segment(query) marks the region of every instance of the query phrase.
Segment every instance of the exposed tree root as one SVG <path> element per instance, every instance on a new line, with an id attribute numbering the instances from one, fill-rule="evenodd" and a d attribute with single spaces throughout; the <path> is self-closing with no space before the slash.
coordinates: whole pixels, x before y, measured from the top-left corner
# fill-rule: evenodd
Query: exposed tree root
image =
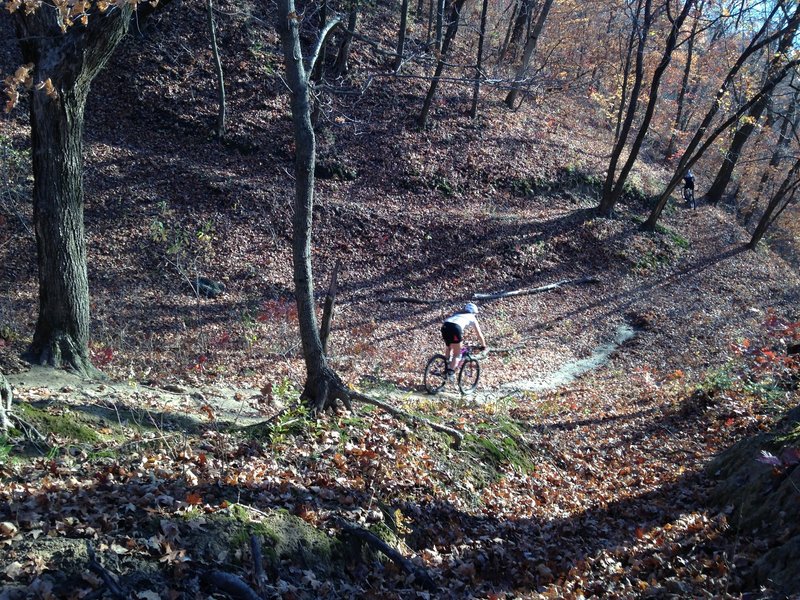
<path id="1" fill-rule="evenodd" d="M 57 331 L 52 333 L 48 341 L 44 343 L 37 343 L 29 349 L 24 357 L 32 363 L 55 368 L 63 368 L 80 376 L 89 379 L 103 380 L 107 377 L 99 370 L 93 366 L 86 351 L 70 335 L 61 331 Z"/>
<path id="2" fill-rule="evenodd" d="M 341 401 L 348 410 L 352 411 L 352 406 L 350 393 L 338 375 L 333 370 L 326 366 L 320 374 L 308 380 L 301 397 L 317 415 L 327 410 L 334 411 L 337 406 L 337 401 Z"/>
<path id="3" fill-rule="evenodd" d="M 350 391 L 349 394 L 353 399 L 376 406 L 398 418 L 413 424 L 422 424 L 427 426 L 434 430 L 449 434 L 453 439 L 453 447 L 458 449 L 463 439 L 463 434 L 455 429 L 434 422 L 419 416 L 411 414 L 394 407 L 389 404 L 354 391 Z"/>
<path id="4" fill-rule="evenodd" d="M 235 575 L 217 570 L 203 572 L 200 578 L 202 583 L 206 586 L 214 587 L 237 600 L 262 600 L 258 593 L 251 588 L 247 583 Z"/>
<path id="5" fill-rule="evenodd" d="M 425 589 L 431 592 L 437 591 L 437 586 L 427 571 L 415 565 L 394 548 L 373 533 L 365 529 L 347 524 L 342 527 L 342 536 L 354 538 L 369 545 L 373 548 L 383 553 L 405 572 L 414 576 L 415 580 L 420 582 Z"/>
<path id="6" fill-rule="evenodd" d="M 94 549 L 90 541 L 86 543 L 89 560 L 88 566 L 90 570 L 99 576 L 112 596 L 123 600 L 127 600 L 129 596 L 128 592 L 120 585 L 114 576 L 104 567 L 100 563 L 97 559 Z"/>

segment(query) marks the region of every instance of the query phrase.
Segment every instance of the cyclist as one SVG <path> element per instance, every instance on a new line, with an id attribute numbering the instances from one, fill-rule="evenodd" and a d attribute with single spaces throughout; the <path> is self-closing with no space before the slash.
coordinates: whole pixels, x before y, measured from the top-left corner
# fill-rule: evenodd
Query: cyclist
<path id="1" fill-rule="evenodd" d="M 447 374 L 448 380 L 453 381 L 455 377 L 455 369 L 461 356 L 462 344 L 464 331 L 470 328 L 474 328 L 481 345 L 486 346 L 485 339 L 476 317 L 479 311 L 477 306 L 470 301 L 461 310 L 444 320 L 441 330 L 442 336 L 446 345 L 445 358 L 447 365 Z"/>
<path id="2" fill-rule="evenodd" d="M 690 169 L 684 176 L 684 190 L 683 194 L 686 199 L 688 205 L 695 209 L 694 193 L 695 185 L 694 175 Z"/>

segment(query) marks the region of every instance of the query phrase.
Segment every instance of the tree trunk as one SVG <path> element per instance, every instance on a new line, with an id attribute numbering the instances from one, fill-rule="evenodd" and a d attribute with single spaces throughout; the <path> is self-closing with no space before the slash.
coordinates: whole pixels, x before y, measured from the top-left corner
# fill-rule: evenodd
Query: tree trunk
<path id="1" fill-rule="evenodd" d="M 477 115 L 477 110 L 480 93 L 480 86 L 483 75 L 482 70 L 486 23 L 488 8 L 488 0 L 483 0 L 481 14 L 479 34 L 479 40 L 477 56 L 475 80 L 472 105 L 470 112 L 470 117 L 474 119 Z"/>
<path id="2" fill-rule="evenodd" d="M 446 13 L 447 0 L 436 0 L 436 14 L 435 37 L 436 48 L 441 51 L 443 51 L 443 43 L 444 21 L 445 11 Z"/>
<path id="3" fill-rule="evenodd" d="M 599 213 L 607 217 L 611 217 L 614 205 L 611 201 L 617 166 L 628 138 L 638 106 L 644 74 L 644 61 L 645 45 L 652 21 L 651 0 L 646 0 L 644 6 L 644 14 L 637 47 L 634 82 L 629 99 L 625 118 L 612 150 L 604 184 L 602 200 L 598 208 Z M 634 26 L 638 25 L 639 10 L 637 10 L 637 22 Z"/>
<path id="4" fill-rule="evenodd" d="M 315 137 L 312 125 L 308 75 L 303 63 L 299 34 L 299 21 L 293 0 L 278 0 L 278 30 L 282 41 L 287 81 L 291 94 L 291 107 L 295 146 L 295 185 L 292 246 L 294 283 L 301 340 L 307 375 L 303 396 L 317 412 L 335 406 L 336 399 L 340 398 L 349 406 L 349 401 L 342 383 L 336 374 L 328 367 L 317 322 L 311 259 L 311 240 L 314 191 Z"/>
<path id="5" fill-rule="evenodd" d="M 132 10 L 127 2 L 123 9 L 92 15 L 87 26 L 74 25 L 62 34 L 53 10 L 41 10 L 28 14 L 16 13 L 17 38 L 25 60 L 35 65 L 32 75 L 35 83 L 51 81 L 54 91 L 48 95 L 47 88 L 32 91 L 30 95 L 30 114 L 32 135 L 33 193 L 33 211 L 37 248 L 39 280 L 39 313 L 33 340 L 27 356 L 36 362 L 57 367 L 67 367 L 85 376 L 101 375 L 91 364 L 89 354 L 89 298 L 83 212 L 84 200 L 82 181 L 82 135 L 85 104 L 91 82 L 106 63 L 128 29 Z"/>
<path id="6" fill-rule="evenodd" d="M 500 57 L 500 62 L 510 55 L 510 59 L 513 63 L 516 57 L 519 44 L 535 9 L 535 0 L 522 0 L 519 11 L 516 14 L 516 18 L 513 19 L 513 25 L 508 42 L 504 47 Z"/>
<path id="7" fill-rule="evenodd" d="M 226 94 L 223 69 L 217 41 L 216 26 L 213 11 L 213 0 L 206 0 L 207 16 L 208 25 L 213 57 L 217 79 L 218 93 L 218 109 L 216 135 L 221 139 L 225 136 L 226 122 Z"/>
<path id="8" fill-rule="evenodd" d="M 800 175 L 800 160 L 797 160 L 786 176 L 779 189 L 773 197 L 767 207 L 758 224 L 748 245 L 749 249 L 754 250 L 766 232 L 773 223 L 795 198 L 800 182 L 797 177 Z"/>
<path id="9" fill-rule="evenodd" d="M 436 92 L 450 46 L 456 35 L 459 24 L 461 11 L 465 3 L 465 0 L 456 0 L 452 5 L 447 31 L 442 45 L 442 49 L 428 93 L 425 99 L 421 113 L 418 119 L 418 124 L 421 129 L 425 128 L 431 105 Z"/>
<path id="10" fill-rule="evenodd" d="M 665 152 L 665 158 L 669 159 L 675 152 L 675 147 L 677 139 L 677 132 L 681 130 L 683 119 L 684 105 L 689 84 L 694 51 L 694 44 L 700 19 L 698 14 L 698 18 L 694 20 L 691 33 L 687 41 L 687 55 L 682 77 L 681 84 L 677 100 L 676 115 L 669 143 Z M 703 12 L 701 7 L 700 12 Z"/>
<path id="11" fill-rule="evenodd" d="M 397 53 L 394 65 L 394 69 L 397 73 L 401 67 L 405 44 L 407 29 L 407 23 L 409 8 L 409 0 L 402 0 L 401 7 L 400 25 L 398 34 Z"/>
<path id="12" fill-rule="evenodd" d="M 514 5 L 506 32 L 501 50 L 498 57 L 497 64 L 501 64 L 505 58 L 508 48 L 510 42 L 510 38 L 515 21 L 515 16 L 517 15 L 517 11 L 521 9 L 520 4 L 522 3 L 518 0 Z"/>
<path id="13" fill-rule="evenodd" d="M 706 199 L 712 204 L 716 204 L 721 200 L 726 188 L 732 177 L 734 169 L 741 155 L 744 146 L 755 129 L 762 114 L 771 101 L 771 93 L 762 95 L 760 100 L 751 107 L 741 125 L 736 131 L 720 168 L 713 182 L 706 195 Z M 779 42 L 778 48 L 769 64 L 767 71 L 767 79 L 773 78 L 780 68 L 786 54 L 792 46 L 798 24 L 797 20 L 793 27 L 787 30 Z"/>
<path id="14" fill-rule="evenodd" d="M 334 72 L 337 77 L 341 77 L 347 73 L 349 69 L 349 57 L 353 36 L 357 25 L 359 0 L 351 0 L 348 21 L 347 30 L 345 33 L 338 52 L 334 68 Z"/>
<path id="15" fill-rule="evenodd" d="M 681 27 L 690 10 L 694 0 L 686 0 L 681 12 L 673 22 L 661 60 L 654 70 L 649 92 L 649 100 L 643 118 L 627 159 L 609 192 L 608 188 L 609 178 L 607 177 L 604 195 L 599 208 L 602 214 L 610 214 L 623 193 L 624 186 L 636 160 L 647 133 L 656 108 L 661 80 L 669 65 L 677 42 L 677 38 Z M 609 176 L 614 177 L 615 173 L 616 163 L 614 163 L 614 169 L 609 168 Z"/>
<path id="16" fill-rule="evenodd" d="M 638 37 L 641 43 L 641 35 L 637 37 L 638 24 L 643 5 L 641 0 L 638 0 L 637 7 L 628 41 L 626 55 L 623 70 L 623 76 L 622 87 L 620 95 L 620 104 L 617 112 L 614 141 L 615 146 L 620 136 L 625 111 L 629 80 L 630 80 L 630 67 L 633 54 L 633 48 Z M 641 79 L 644 71 L 638 68 L 636 72 L 639 76 L 638 80 L 641 84 Z M 637 60 L 637 67 L 640 63 Z M 636 100 L 638 103 L 638 94 Z"/>
<path id="17" fill-rule="evenodd" d="M 504 101 L 509 108 L 513 108 L 515 104 L 535 51 L 542 31 L 550 9 L 554 0 L 544 0 L 544 3 L 539 14 L 535 25 L 532 30 L 525 47 L 521 66 L 517 73 L 511 89 Z"/>
<path id="18" fill-rule="evenodd" d="M 11 424 L 9 415 L 11 411 L 13 396 L 11 388 L 2 372 L 0 372 L 0 434 L 4 435 L 7 434 Z"/>

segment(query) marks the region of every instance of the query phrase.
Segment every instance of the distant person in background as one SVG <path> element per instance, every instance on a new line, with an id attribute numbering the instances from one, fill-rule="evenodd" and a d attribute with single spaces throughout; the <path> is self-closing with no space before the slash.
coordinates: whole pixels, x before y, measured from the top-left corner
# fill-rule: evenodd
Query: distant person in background
<path id="1" fill-rule="evenodd" d="M 462 310 L 445 319 L 441 328 L 442 336 L 446 345 L 445 359 L 447 363 L 447 375 L 449 380 L 454 380 L 454 373 L 461 355 L 464 332 L 469 329 L 474 329 L 481 346 L 485 348 L 486 342 L 477 320 L 478 308 L 474 303 L 468 302 Z"/>
<path id="2" fill-rule="evenodd" d="M 683 196 L 688 207 L 695 208 L 696 206 L 695 197 L 694 193 L 695 187 L 695 179 L 692 171 L 688 170 L 684 176 L 684 183 Z"/>

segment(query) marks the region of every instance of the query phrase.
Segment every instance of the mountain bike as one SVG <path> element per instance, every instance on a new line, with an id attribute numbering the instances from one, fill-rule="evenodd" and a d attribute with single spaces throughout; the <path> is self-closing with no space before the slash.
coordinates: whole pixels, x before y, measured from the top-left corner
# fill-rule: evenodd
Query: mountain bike
<path id="1" fill-rule="evenodd" d="M 687 207 L 694 209 L 696 208 L 695 196 L 694 195 L 694 190 L 688 186 L 684 186 L 682 191 L 682 195 Z"/>
<path id="2" fill-rule="evenodd" d="M 481 351 L 484 348 L 463 346 L 456 369 L 458 374 L 457 381 L 459 391 L 464 395 L 472 393 L 477 387 L 480 377 L 480 366 L 479 359 L 471 353 L 476 350 Z M 448 364 L 444 355 L 435 353 L 428 361 L 424 371 L 424 385 L 427 393 L 434 394 L 442 390 L 448 382 L 447 375 Z"/>

